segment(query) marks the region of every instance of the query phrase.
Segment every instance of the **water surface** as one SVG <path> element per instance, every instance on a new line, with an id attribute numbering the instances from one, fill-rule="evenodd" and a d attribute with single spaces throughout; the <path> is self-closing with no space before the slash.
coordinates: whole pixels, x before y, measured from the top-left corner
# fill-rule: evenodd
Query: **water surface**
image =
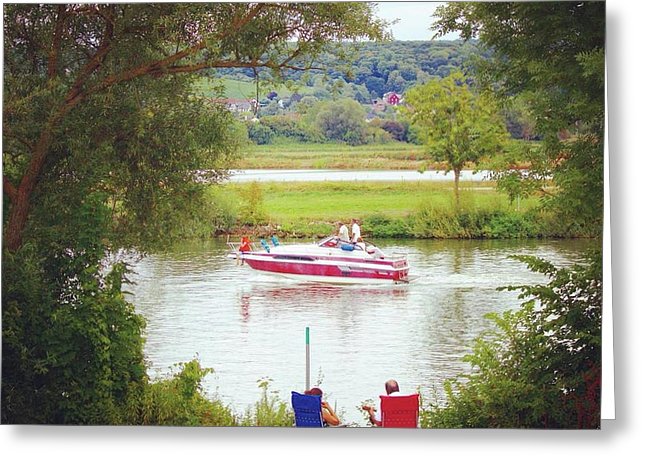
<path id="1" fill-rule="evenodd" d="M 514 253 L 541 256 L 560 265 L 570 264 L 579 258 L 589 241 L 565 241 L 393 241 L 379 243 L 385 252 L 407 251 L 415 283 L 397 286 L 336 286 L 300 283 L 240 266 L 226 258 L 227 250 L 224 241 L 184 244 L 167 253 L 148 256 L 136 264 L 135 286 L 129 286 L 136 309 L 147 318 L 145 353 L 153 375 L 166 373 L 173 364 L 187 361 L 198 355 L 202 365 L 216 369 L 204 382 L 207 395 L 219 397 L 241 414 L 261 397 L 257 380 L 271 378 L 271 389 L 282 399 L 288 402 L 291 390 L 302 391 L 305 387 L 305 328 L 310 327 L 312 386 L 319 384 L 344 421 L 366 425 L 365 415 L 357 409 L 367 399 L 377 400 L 386 379 L 396 378 L 405 392 L 420 389 L 425 396 L 441 390 L 443 380 L 469 370 L 461 359 L 470 349 L 472 340 L 491 324 L 483 317 L 487 313 L 519 308 L 520 303 L 515 292 L 497 291 L 500 286 L 543 282 L 543 276 L 529 271 L 523 263 L 508 257 Z"/>

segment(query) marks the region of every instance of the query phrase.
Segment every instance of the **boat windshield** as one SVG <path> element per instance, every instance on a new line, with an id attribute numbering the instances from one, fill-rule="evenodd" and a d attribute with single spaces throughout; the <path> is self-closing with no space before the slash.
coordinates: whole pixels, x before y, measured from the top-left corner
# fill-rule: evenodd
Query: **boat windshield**
<path id="1" fill-rule="evenodd" d="M 366 251 L 368 247 L 375 247 L 371 243 L 363 242 L 355 243 L 345 242 L 340 240 L 338 236 L 331 236 L 324 239 L 318 243 L 318 246 L 323 247 L 339 248 L 348 251 Z"/>

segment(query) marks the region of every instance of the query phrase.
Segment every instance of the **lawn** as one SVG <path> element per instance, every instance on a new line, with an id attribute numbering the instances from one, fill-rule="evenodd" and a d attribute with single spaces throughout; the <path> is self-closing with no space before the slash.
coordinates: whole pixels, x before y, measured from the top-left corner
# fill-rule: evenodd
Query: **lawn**
<path id="1" fill-rule="evenodd" d="M 386 144 L 353 146 L 341 143 L 323 143 L 319 144 L 305 143 L 289 143 L 265 145 L 251 145 L 244 150 L 242 158 L 236 163 L 239 169 L 382 169 L 405 170 L 419 170 L 428 157 L 422 146 L 408 143 L 394 142 Z"/>
<path id="2" fill-rule="evenodd" d="M 284 183 L 260 183 L 265 213 L 271 222 L 276 224 L 318 222 L 332 223 L 338 220 L 348 221 L 352 218 L 364 218 L 371 215 L 379 214 L 391 217 L 404 217 L 419 209 L 423 205 L 429 205 L 442 210 L 448 210 L 454 207 L 454 198 L 451 183 L 441 182 L 346 182 Z M 466 182 L 461 185 L 461 204 L 470 210 L 486 209 L 515 210 L 517 204 L 510 204 L 506 196 L 496 191 L 490 182 Z M 249 183 L 228 183 L 227 189 L 236 193 L 238 199 L 242 200 Z M 522 212 L 536 205 L 535 199 L 521 201 L 520 208 Z"/>

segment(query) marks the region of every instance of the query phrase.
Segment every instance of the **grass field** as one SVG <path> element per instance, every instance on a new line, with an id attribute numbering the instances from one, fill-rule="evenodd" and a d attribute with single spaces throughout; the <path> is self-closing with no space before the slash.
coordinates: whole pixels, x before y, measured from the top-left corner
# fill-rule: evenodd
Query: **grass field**
<path id="1" fill-rule="evenodd" d="M 302 143 L 287 143 L 267 145 L 251 145 L 244 150 L 242 157 L 237 163 L 237 167 L 241 169 L 381 169 L 404 170 L 420 170 L 424 165 L 426 169 L 432 169 L 423 146 L 399 142 L 393 142 L 387 144 L 352 146 L 340 143 L 324 143 L 320 144 Z M 438 164 L 432 168 L 441 168 Z"/>
<path id="2" fill-rule="evenodd" d="M 236 227 L 252 224 L 296 236 L 323 236 L 334 232 L 337 220 L 349 223 L 353 217 L 364 221 L 367 232 L 379 236 L 460 237 L 476 237 L 502 230 L 513 235 L 515 229 L 526 235 L 529 229 L 521 219 L 540 203 L 537 197 L 511 203 L 506 195 L 497 192 L 491 182 L 466 182 L 461 186 L 460 209 L 456 209 L 451 182 L 420 182 L 334 182 L 296 183 L 292 182 L 242 183 L 232 183 L 210 188 L 210 199 L 218 206 L 224 205 L 235 214 L 229 218 L 237 220 Z M 244 214 L 249 211 L 251 187 L 255 186 L 253 200 L 256 220 L 252 222 L 244 221 Z M 531 226 L 532 233 L 543 229 Z"/>
<path id="3" fill-rule="evenodd" d="M 209 98 L 217 98 L 248 99 L 256 97 L 256 83 L 253 81 L 246 81 L 227 78 L 212 79 L 204 76 L 196 85 L 196 91 L 202 95 Z M 303 86 L 301 85 L 291 89 L 284 85 L 271 86 L 261 83 L 259 93 L 261 98 L 266 96 L 271 91 L 276 91 L 280 97 L 287 97 L 296 92 L 303 94 L 312 94 L 316 89 L 312 87 Z M 222 96 L 219 95 L 217 90 L 222 88 Z"/>

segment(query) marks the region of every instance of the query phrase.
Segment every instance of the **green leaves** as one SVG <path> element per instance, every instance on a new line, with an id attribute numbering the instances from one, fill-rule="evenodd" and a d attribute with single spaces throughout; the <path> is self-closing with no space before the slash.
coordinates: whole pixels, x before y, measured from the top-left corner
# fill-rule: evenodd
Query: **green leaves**
<path id="1" fill-rule="evenodd" d="M 543 154 L 533 153 L 525 163 L 529 164 L 528 171 L 522 174 L 514 171 L 499 170 L 496 178 L 517 194 L 523 194 L 513 182 L 528 182 L 531 191 L 539 185 L 556 184 L 558 190 L 544 193 L 546 206 L 556 211 L 561 219 L 573 227 L 587 227 L 591 236 L 600 236 L 603 219 L 603 154 L 605 59 L 605 4 L 600 2 L 457 2 L 438 7 L 436 25 L 444 33 L 450 30 L 459 31 L 464 39 L 477 36 L 482 45 L 491 50 L 491 60 L 478 66 L 478 76 L 496 90 L 500 97 L 526 100 L 532 115 L 536 133 L 542 137 L 544 144 Z"/>
<path id="2" fill-rule="evenodd" d="M 549 282 L 543 285 L 508 287 L 522 291 L 520 297 L 525 299 L 520 310 L 488 315 L 493 327 L 475 341 L 472 353 L 464 357 L 473 367 L 474 372 L 446 383 L 447 400 L 445 406 L 432 409 L 424 414 L 424 422 L 431 427 L 580 428 L 597 428 L 600 423 L 600 384 L 598 380 L 601 368 L 601 315 L 602 309 L 601 258 L 599 253 L 590 253 L 584 264 L 559 269 L 551 263 L 534 257 L 520 256 L 515 258 L 527 263 L 532 271 L 545 274 Z"/>

